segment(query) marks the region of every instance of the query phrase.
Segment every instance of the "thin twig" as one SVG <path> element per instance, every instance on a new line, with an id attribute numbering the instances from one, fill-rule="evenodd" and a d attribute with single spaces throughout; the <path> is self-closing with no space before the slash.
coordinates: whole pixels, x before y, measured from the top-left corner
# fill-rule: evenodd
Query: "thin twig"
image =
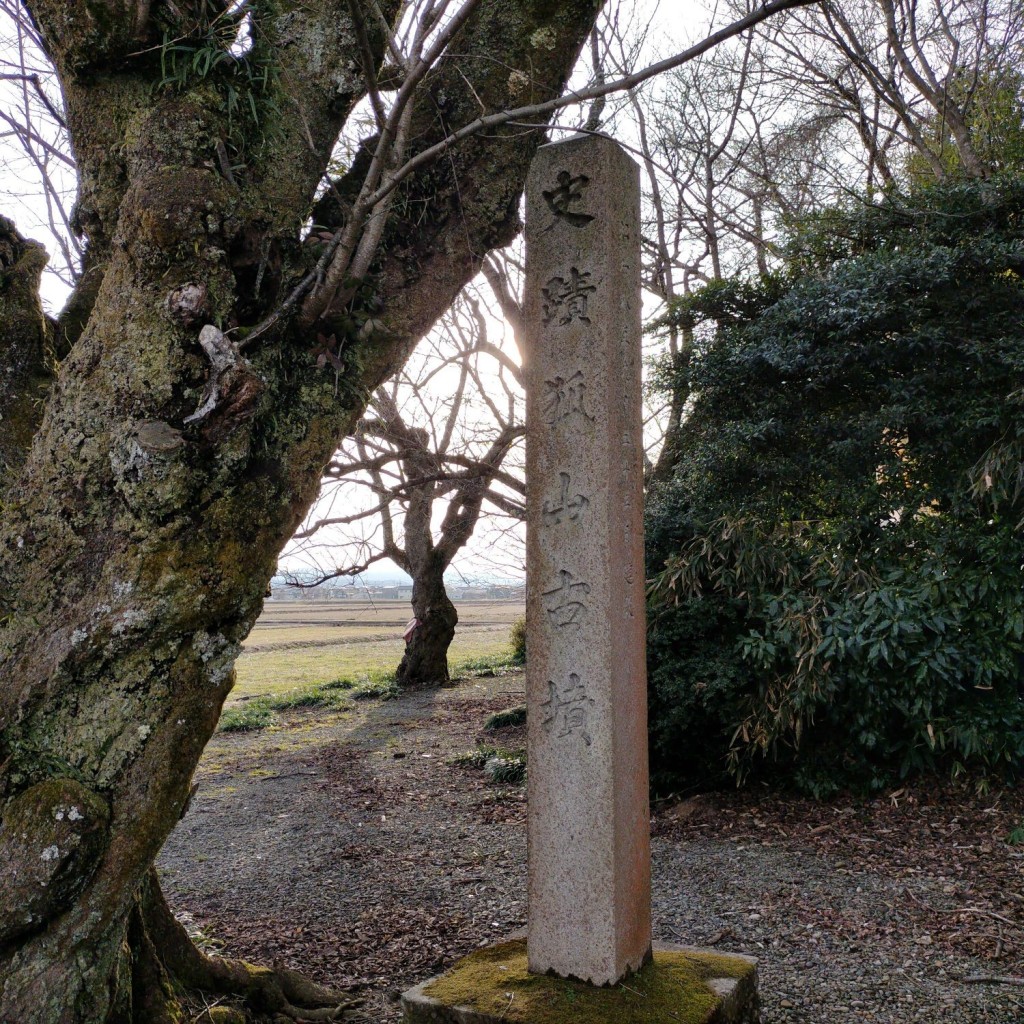
<path id="1" fill-rule="evenodd" d="M 61 112 L 55 107 L 46 94 L 43 88 L 39 75 L 35 73 L 29 76 L 29 80 L 31 81 L 38 96 L 58 125 L 63 129 L 67 130 L 67 124 Z"/>
<path id="2" fill-rule="evenodd" d="M 905 888 L 905 892 L 918 904 L 933 913 L 946 915 L 971 914 L 986 916 L 1018 930 L 1024 930 L 1023 925 L 997 913 L 983 908 L 971 906 L 947 909 L 937 908 L 927 903 L 914 894 L 909 888 Z"/>
<path id="3" fill-rule="evenodd" d="M 1008 976 L 978 975 L 973 975 L 962 978 L 963 983 L 974 983 L 995 984 L 1024 987 L 1024 977 Z"/>

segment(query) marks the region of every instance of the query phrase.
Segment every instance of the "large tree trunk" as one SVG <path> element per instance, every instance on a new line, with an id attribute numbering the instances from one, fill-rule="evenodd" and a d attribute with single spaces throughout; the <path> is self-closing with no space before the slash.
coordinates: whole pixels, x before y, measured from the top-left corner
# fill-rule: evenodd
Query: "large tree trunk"
<path id="1" fill-rule="evenodd" d="M 447 653 L 454 636 L 458 618 L 457 610 L 446 593 L 443 576 L 446 564 L 439 555 L 429 558 L 414 578 L 412 601 L 413 613 L 418 622 L 407 642 L 406 649 L 396 674 L 397 683 L 405 689 L 425 688 L 443 685 L 449 681 Z"/>
<path id="2" fill-rule="evenodd" d="M 266 85 L 252 87 L 253 123 L 229 116 L 215 76 L 162 87 L 161 39 L 189 40 L 213 3 L 35 0 L 28 5 L 59 69 L 82 182 L 77 215 L 89 236 L 91 273 L 73 305 L 85 326 L 62 365 L 20 474 L 0 481 L 0 864 L 0 1021 L 21 1024 L 136 1024 L 182 1020 L 182 992 L 194 987 L 236 992 L 255 1013 L 291 1013 L 297 1003 L 331 999 L 283 978 L 217 964 L 200 969 L 155 891 L 150 867 L 187 801 L 192 774 L 233 683 L 235 657 L 259 611 L 276 557 L 315 496 L 321 469 L 363 410 L 364 397 L 396 368 L 493 246 L 507 240 L 516 227 L 516 202 L 537 137 L 474 140 L 409 180 L 394 208 L 366 300 L 385 329 L 369 338 L 345 336 L 353 311 L 335 310 L 315 329 L 347 339 L 340 375 L 316 369 L 312 339 L 286 320 L 242 355 L 220 331 L 235 327 L 237 339 L 276 307 L 317 258 L 298 238 L 339 128 L 364 91 L 359 54 L 385 50 L 372 18 L 359 39 L 341 0 L 280 0 L 250 5 L 258 18 L 251 60 L 265 60 Z M 480 102 L 499 109 L 523 86 L 508 68 L 526 68 L 534 97 L 558 93 L 595 15 L 591 0 L 555 4 L 485 0 L 458 40 L 460 67 L 442 66 L 426 90 L 409 135 L 425 146 L 478 114 Z M 358 186 L 358 167 L 337 185 L 341 198 Z M 23 300 L 27 323 L 39 313 Z"/>

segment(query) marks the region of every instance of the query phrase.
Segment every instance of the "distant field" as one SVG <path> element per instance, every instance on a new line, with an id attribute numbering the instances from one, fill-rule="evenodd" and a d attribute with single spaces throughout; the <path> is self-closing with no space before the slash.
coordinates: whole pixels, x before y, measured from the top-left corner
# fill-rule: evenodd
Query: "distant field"
<path id="1" fill-rule="evenodd" d="M 270 601 L 266 602 L 262 615 L 257 621 L 247 643 L 254 642 L 258 634 L 268 629 L 302 626 L 332 627 L 369 624 L 400 626 L 400 634 L 412 613 L 408 601 L 379 601 L 351 600 L 334 602 Z M 456 602 L 460 626 L 496 624 L 509 625 L 523 613 L 523 605 L 510 601 L 474 601 L 470 602 Z"/>
<path id="2" fill-rule="evenodd" d="M 285 690 L 297 686 L 326 682 L 342 677 L 396 669 L 404 649 L 402 635 L 412 613 L 408 602 L 270 602 L 254 627 L 237 662 L 237 683 L 231 698 Z M 485 601 L 458 603 L 459 623 L 449 655 L 450 663 L 500 654 L 508 647 L 510 625 L 523 614 L 523 606 L 514 602 Z"/>

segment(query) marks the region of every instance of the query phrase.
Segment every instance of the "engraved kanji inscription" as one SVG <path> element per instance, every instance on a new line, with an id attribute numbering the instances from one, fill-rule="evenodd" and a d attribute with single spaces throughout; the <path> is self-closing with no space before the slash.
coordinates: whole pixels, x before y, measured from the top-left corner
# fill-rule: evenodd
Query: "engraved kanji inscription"
<path id="1" fill-rule="evenodd" d="M 556 628 L 579 628 L 589 609 L 583 598 L 589 595 L 591 588 L 588 583 L 576 580 L 571 572 L 563 569 L 559 571 L 559 584 L 554 588 L 543 593 L 545 608 L 552 623 Z"/>
<path id="2" fill-rule="evenodd" d="M 544 323 L 547 324 L 556 319 L 559 325 L 567 325 L 576 320 L 589 324 L 591 323 L 587 313 L 589 295 L 597 290 L 596 285 L 589 283 L 593 273 L 572 267 L 569 272 L 569 277 L 556 276 L 549 279 L 546 286 L 542 290 L 544 301 Z"/>
<path id="3" fill-rule="evenodd" d="M 552 426 L 573 416 L 578 416 L 588 421 L 593 421 L 594 417 L 588 410 L 586 404 L 586 380 L 581 370 L 567 378 L 559 375 L 544 381 L 545 389 L 542 414 L 546 423 Z"/>
<path id="4" fill-rule="evenodd" d="M 557 175 L 555 187 L 549 190 L 542 190 L 542 195 L 549 209 L 555 214 L 555 218 L 546 230 L 550 230 L 560 220 L 574 227 L 583 227 L 596 218 L 572 207 L 583 202 L 583 192 L 591 181 L 587 175 L 572 176 L 568 171 L 563 170 Z"/>
<path id="5" fill-rule="evenodd" d="M 560 690 L 553 681 L 548 680 L 549 698 L 539 706 L 548 710 L 542 724 L 548 733 L 557 730 L 556 734 L 559 738 L 576 734 L 580 735 L 587 746 L 591 746 L 592 738 L 588 730 L 588 712 L 595 702 L 587 693 L 585 685 L 577 673 L 573 672 L 569 674 L 569 684 Z"/>
<path id="6" fill-rule="evenodd" d="M 564 520 L 577 521 L 590 502 L 588 498 L 580 492 L 571 498 L 569 493 L 571 481 L 570 474 L 560 471 L 561 491 L 559 499 L 554 502 L 544 501 L 542 512 L 542 520 L 545 526 L 560 525 Z"/>

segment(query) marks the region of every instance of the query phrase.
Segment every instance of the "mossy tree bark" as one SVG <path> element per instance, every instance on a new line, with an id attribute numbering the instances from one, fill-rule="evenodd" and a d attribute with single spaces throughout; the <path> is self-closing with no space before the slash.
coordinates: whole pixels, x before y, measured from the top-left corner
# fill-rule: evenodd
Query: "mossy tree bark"
<path id="1" fill-rule="evenodd" d="M 172 923 L 151 874 L 154 858 L 183 810 L 195 766 L 233 683 L 233 662 L 258 612 L 279 551 L 313 500 L 321 471 L 341 436 L 357 422 L 368 394 L 399 365 L 491 249 L 509 239 L 516 228 L 517 200 L 538 135 L 473 139 L 408 179 L 391 209 L 377 264 L 345 309 L 330 308 L 310 331 L 285 318 L 242 353 L 221 332 L 238 337 L 276 308 L 319 255 L 299 236 L 338 133 L 365 90 L 362 60 L 381 61 L 385 45 L 372 17 L 357 32 L 348 0 L 259 0 L 250 4 L 253 46 L 245 62 L 223 61 L 204 77 L 168 68 L 165 38 L 196 51 L 226 46 L 218 30 L 230 16 L 228 3 L 25 0 L 60 74 L 81 183 L 76 218 L 89 242 L 88 269 L 61 325 L 43 321 L 32 284 L 39 253 L 8 227 L 13 262 L 0 268 L 0 358 L 21 368 L 18 387 L 1 393 L 6 463 L 19 469 L 0 482 L 0 859 L 5 866 L 0 912 L 0 1020 L 31 1024 L 177 1021 L 190 987 L 236 994 L 250 1013 L 328 1019 L 334 997 L 286 976 L 200 958 Z M 596 12 L 594 1 L 483 0 L 457 40 L 459 66 L 443 61 L 424 83 L 408 137 L 425 147 L 480 112 L 559 92 Z M 359 160 L 315 213 L 330 229 L 339 224 L 364 172 Z M 343 339 L 342 370 L 323 372 L 310 353 L 318 333 Z M 55 355 L 69 345 L 43 406 L 24 397 L 48 387 L 47 338 Z M 384 326 L 363 339 L 350 327 L 362 310 Z"/>
<path id="2" fill-rule="evenodd" d="M 42 404 L 52 380 L 48 364 L 52 359 L 52 326 L 44 315 L 38 293 L 40 276 L 46 262 L 46 253 L 42 246 L 21 236 L 12 221 L 0 215 L 0 323 L 3 327 L 0 337 L 0 481 L 11 480 L 23 462 L 29 445 L 41 418 Z M 5 486 L 0 482 L 0 496 Z"/>

